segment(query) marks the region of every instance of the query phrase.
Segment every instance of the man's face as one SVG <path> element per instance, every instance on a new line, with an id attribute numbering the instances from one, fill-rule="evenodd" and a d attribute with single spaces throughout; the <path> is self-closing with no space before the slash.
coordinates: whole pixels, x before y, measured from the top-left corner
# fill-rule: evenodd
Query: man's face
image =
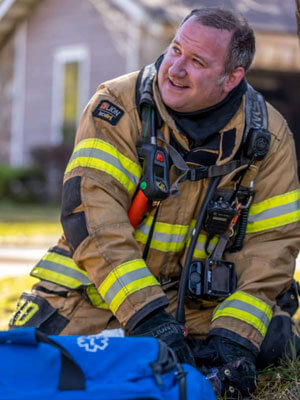
<path id="1" fill-rule="evenodd" d="M 230 42 L 232 33 L 226 30 L 221 30 L 202 25 L 191 16 L 178 30 L 166 53 L 159 69 L 158 78 L 158 83 L 163 102 L 169 107 L 178 112 L 191 112 L 206 108 L 216 104 L 226 97 L 228 90 L 223 80 L 221 79 L 224 75 L 224 63 L 227 49 Z"/>

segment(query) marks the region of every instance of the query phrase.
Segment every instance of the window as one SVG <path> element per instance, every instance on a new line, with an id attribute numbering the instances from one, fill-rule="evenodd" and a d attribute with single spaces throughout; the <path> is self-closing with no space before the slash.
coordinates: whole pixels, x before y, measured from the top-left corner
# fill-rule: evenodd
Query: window
<path id="1" fill-rule="evenodd" d="M 72 143 L 74 138 L 74 133 L 76 129 L 77 122 L 78 106 L 78 91 L 79 87 L 78 82 L 79 62 L 69 62 L 65 64 L 64 79 L 64 88 L 63 119 L 62 130 L 61 134 L 64 143 Z"/>
<path id="2" fill-rule="evenodd" d="M 84 107 L 88 101 L 89 97 L 89 78 L 90 70 L 89 53 L 87 48 L 83 46 L 75 46 L 58 49 L 54 56 L 53 86 L 52 117 L 51 142 L 55 144 L 60 143 L 73 144 L 76 130 L 79 119 Z"/>

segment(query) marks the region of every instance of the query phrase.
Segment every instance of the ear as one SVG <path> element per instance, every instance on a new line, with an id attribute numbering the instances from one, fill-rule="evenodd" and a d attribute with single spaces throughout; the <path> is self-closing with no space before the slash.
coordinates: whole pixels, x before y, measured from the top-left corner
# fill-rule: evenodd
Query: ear
<path id="1" fill-rule="evenodd" d="M 223 89 L 226 94 L 228 93 L 236 87 L 241 81 L 244 77 L 245 75 L 245 71 L 243 67 L 237 67 L 235 70 L 226 75 L 223 85 Z"/>

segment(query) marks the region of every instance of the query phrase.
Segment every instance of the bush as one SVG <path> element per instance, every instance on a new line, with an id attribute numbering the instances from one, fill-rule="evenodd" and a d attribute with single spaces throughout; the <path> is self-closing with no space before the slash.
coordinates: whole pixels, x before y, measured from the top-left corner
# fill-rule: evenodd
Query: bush
<path id="1" fill-rule="evenodd" d="M 18 202 L 40 202 L 42 194 L 44 190 L 45 186 L 45 178 L 42 171 L 36 168 L 30 168 L 12 167 L 5 165 L 0 165 L 0 197 L 3 199 Z"/>
<path id="2" fill-rule="evenodd" d="M 36 147 L 32 152 L 32 156 L 34 164 L 41 170 L 45 179 L 45 185 L 44 196 L 46 201 L 52 203 L 56 203 L 60 202 L 61 198 L 61 194 L 63 178 L 64 172 L 68 161 L 71 155 L 72 151 L 72 145 L 61 144 L 44 147 Z"/>

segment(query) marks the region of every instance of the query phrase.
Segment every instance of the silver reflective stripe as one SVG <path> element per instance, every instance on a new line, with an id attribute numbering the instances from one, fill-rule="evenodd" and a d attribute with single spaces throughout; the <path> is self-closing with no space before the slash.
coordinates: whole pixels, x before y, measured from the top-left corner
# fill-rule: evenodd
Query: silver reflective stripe
<path id="1" fill-rule="evenodd" d="M 87 148 L 85 149 L 80 149 L 76 151 L 73 154 L 71 158 L 69 163 L 74 160 L 81 157 L 94 158 L 104 161 L 113 166 L 119 170 L 124 173 L 131 182 L 136 186 L 137 186 L 139 182 L 139 178 L 136 176 L 132 174 L 125 168 L 123 166 L 119 160 L 119 159 L 115 157 L 104 151 L 98 150 L 100 149 L 91 148 Z"/>
<path id="2" fill-rule="evenodd" d="M 248 219 L 248 223 L 252 223 L 272 218 L 291 213 L 297 211 L 300 207 L 300 200 L 297 200 L 297 201 L 286 204 L 279 206 L 270 208 L 264 211 L 251 215 L 249 215 Z"/>
<path id="3" fill-rule="evenodd" d="M 66 267 L 60 264 L 45 260 L 41 260 L 36 266 L 38 268 L 43 268 L 43 269 L 59 273 L 65 276 L 73 278 L 80 282 L 84 285 L 90 285 L 91 281 L 83 274 L 71 268 Z"/>
<path id="4" fill-rule="evenodd" d="M 161 232 L 157 230 L 154 230 L 153 234 L 152 239 L 153 240 L 166 243 L 183 243 L 187 237 L 187 233 L 181 233 L 183 234 L 175 233 L 167 233 Z M 145 224 L 138 226 L 138 231 L 142 233 L 147 236 L 149 235 L 151 227 Z M 172 226 L 171 228 L 168 229 L 172 229 Z"/>
<path id="5" fill-rule="evenodd" d="M 190 238 L 194 229 L 193 227 L 189 227 L 187 232 L 181 234 L 163 233 L 156 230 L 155 229 L 152 237 L 152 241 L 155 241 L 165 243 L 175 243 L 184 245 Z M 196 250 L 203 252 L 205 251 L 205 246 L 206 238 L 202 232 L 199 236 L 195 249 Z M 147 236 L 149 235 L 150 231 L 150 225 L 144 224 L 139 226 L 137 231 Z M 210 242 L 208 247 L 208 251 L 211 252 L 215 248 L 216 244 L 215 242 Z M 182 250 L 179 247 L 177 251 Z"/>
<path id="6" fill-rule="evenodd" d="M 205 243 L 203 242 L 198 241 L 195 247 L 195 251 L 196 250 L 200 251 L 205 252 Z M 216 243 L 214 243 L 210 242 L 208 246 L 208 249 L 207 249 L 210 254 L 214 249 L 216 245 Z"/>
<path id="7" fill-rule="evenodd" d="M 170 234 L 154 231 L 153 236 L 153 240 L 154 240 L 167 243 L 182 243 L 185 241 L 186 235 L 187 234 Z"/>
<path id="8" fill-rule="evenodd" d="M 216 311 L 219 311 L 230 307 L 239 310 L 244 311 L 253 315 L 259 319 L 266 327 L 268 327 L 270 320 L 266 313 L 261 310 L 258 308 L 250 304 L 243 301 L 237 300 L 224 300 L 218 307 Z"/>
<path id="9" fill-rule="evenodd" d="M 117 280 L 116 280 L 106 293 L 105 296 L 105 303 L 110 304 L 117 294 L 129 284 L 140 279 L 145 278 L 151 276 L 151 274 L 148 268 L 139 268 L 141 269 L 134 270 L 128 273 L 123 275 Z"/>

